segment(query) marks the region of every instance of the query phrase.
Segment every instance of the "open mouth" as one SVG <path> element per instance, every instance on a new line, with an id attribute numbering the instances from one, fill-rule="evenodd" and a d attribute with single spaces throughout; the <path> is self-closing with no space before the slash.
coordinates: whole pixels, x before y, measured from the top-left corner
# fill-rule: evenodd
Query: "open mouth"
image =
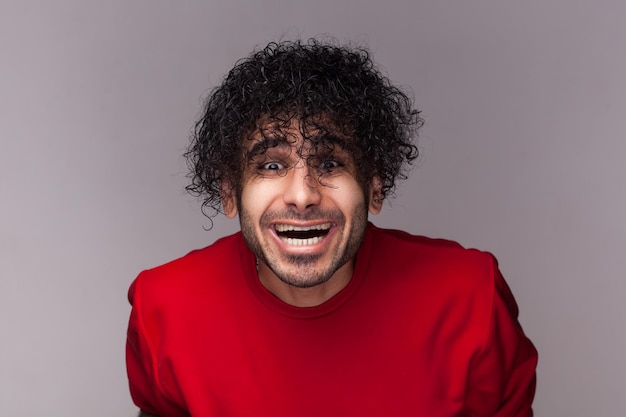
<path id="1" fill-rule="evenodd" d="M 313 225 L 304 227 L 285 224 L 275 224 L 275 232 L 282 241 L 289 245 L 298 246 L 313 245 L 321 241 L 328 233 L 331 227 L 331 223 L 325 223 L 323 224 Z"/>

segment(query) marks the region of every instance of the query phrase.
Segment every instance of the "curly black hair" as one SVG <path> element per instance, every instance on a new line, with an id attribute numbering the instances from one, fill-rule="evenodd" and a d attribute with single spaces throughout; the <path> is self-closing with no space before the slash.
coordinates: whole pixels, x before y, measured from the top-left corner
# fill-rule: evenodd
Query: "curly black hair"
<path id="1" fill-rule="evenodd" d="M 364 47 L 339 45 L 335 42 L 312 39 L 305 41 L 283 41 L 269 44 L 264 48 L 239 61 L 227 75 L 221 85 L 214 89 L 206 101 L 203 116 L 196 124 L 186 156 L 190 170 L 191 184 L 186 187 L 187 191 L 203 199 L 203 213 L 210 218 L 221 211 L 222 183 L 227 183 L 239 191 L 246 157 L 243 141 L 269 120 L 274 129 L 287 126 L 293 118 L 298 121 L 305 140 L 310 129 L 330 131 L 348 138 L 349 150 L 354 157 L 360 182 L 367 185 L 375 175 L 381 179 L 383 198 L 393 193 L 397 179 L 405 179 L 407 170 L 419 153 L 414 141 L 423 121 L 408 95 L 389 81 L 375 66 L 368 51 Z"/>

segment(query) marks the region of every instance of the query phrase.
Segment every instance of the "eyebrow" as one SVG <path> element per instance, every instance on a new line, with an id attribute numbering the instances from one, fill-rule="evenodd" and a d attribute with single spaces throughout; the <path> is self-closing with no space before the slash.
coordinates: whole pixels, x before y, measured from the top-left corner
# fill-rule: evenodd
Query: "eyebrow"
<path id="1" fill-rule="evenodd" d="M 313 136 L 308 140 L 314 145 L 329 145 L 338 146 L 343 149 L 346 149 L 348 146 L 348 141 L 345 137 L 332 134 L 320 134 L 322 135 Z"/>
<path id="2" fill-rule="evenodd" d="M 256 141 L 248 153 L 249 157 L 253 158 L 258 155 L 265 153 L 268 149 L 278 147 L 291 147 L 291 145 L 285 138 L 273 136 L 268 137 L 264 137 L 260 140 Z"/>
<path id="3" fill-rule="evenodd" d="M 280 148 L 292 147 L 291 142 L 284 137 L 278 136 L 266 136 L 254 143 L 248 153 L 249 159 L 265 153 L 270 148 L 282 147 Z M 332 134 L 322 134 L 309 137 L 306 141 L 310 143 L 314 149 L 321 147 L 334 147 L 336 146 L 343 150 L 348 149 L 348 141 L 345 137 Z"/>

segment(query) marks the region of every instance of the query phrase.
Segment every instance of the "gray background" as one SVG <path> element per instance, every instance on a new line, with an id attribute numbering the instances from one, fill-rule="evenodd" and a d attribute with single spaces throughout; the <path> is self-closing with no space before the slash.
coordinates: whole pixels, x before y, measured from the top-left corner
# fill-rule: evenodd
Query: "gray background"
<path id="1" fill-rule="evenodd" d="M 374 221 L 380 225 L 457 240 L 495 253 L 521 307 L 521 323 L 540 351 L 539 382 L 535 408 L 537 416 L 626 416 L 625 314 L 622 305 L 626 259 L 625 125 L 626 101 L 626 2 L 577 0 L 475 1 L 418 0 L 215 1 L 113 0 L 1 1 L 0 13 L 0 416 L 130 416 L 136 414 L 127 392 L 124 359 L 125 328 L 129 308 L 125 299 L 127 287 L 140 270 L 169 260 L 237 229 L 237 222 L 219 218 L 209 233 L 196 201 L 184 193 L 185 164 L 181 156 L 202 99 L 236 60 L 265 41 L 330 33 L 341 41 L 349 39 L 365 42 L 393 80 L 412 89 L 427 122 L 420 141 L 422 157 L 411 179 L 401 185 L 398 196 Z"/>

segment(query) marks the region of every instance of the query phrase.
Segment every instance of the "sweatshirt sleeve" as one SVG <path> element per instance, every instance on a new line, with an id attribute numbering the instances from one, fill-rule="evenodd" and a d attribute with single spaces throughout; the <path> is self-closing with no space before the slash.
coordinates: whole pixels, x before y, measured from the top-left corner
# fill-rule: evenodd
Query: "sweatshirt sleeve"
<path id="1" fill-rule="evenodd" d="M 142 273 L 129 288 L 128 298 L 132 307 L 127 334 L 126 353 L 126 362 L 130 393 L 134 403 L 143 411 L 162 417 L 189 417 L 188 413 L 165 396 L 160 388 L 158 370 L 158 365 L 156 361 L 157 355 L 155 348 L 147 332 L 142 310 L 143 302 L 141 295 Z"/>
<path id="2" fill-rule="evenodd" d="M 537 351 L 531 342 L 524 334 L 518 320 L 518 307 L 508 286 L 499 272 L 495 259 L 492 258 L 494 282 L 492 300 L 492 316 L 484 344 L 474 357 L 471 364 L 465 406 L 465 414 L 470 417 L 533 417 L 533 412 L 531 407 L 535 392 L 536 380 Z"/>

